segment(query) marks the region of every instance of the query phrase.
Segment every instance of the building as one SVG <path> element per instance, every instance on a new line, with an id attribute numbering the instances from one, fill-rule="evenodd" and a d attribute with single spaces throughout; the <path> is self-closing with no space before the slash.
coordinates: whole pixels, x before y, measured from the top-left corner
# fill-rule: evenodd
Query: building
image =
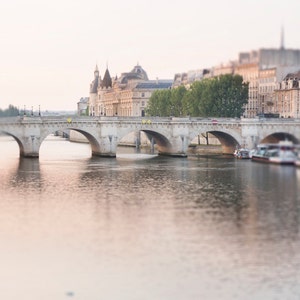
<path id="1" fill-rule="evenodd" d="M 243 52 L 239 53 L 238 59 L 234 61 L 230 61 L 226 64 L 223 64 L 206 69 L 201 72 L 197 72 L 198 76 L 191 76 L 192 72 L 181 73 L 175 74 L 173 87 L 183 85 L 188 88 L 191 83 L 195 81 L 227 74 L 241 75 L 244 81 L 249 83 L 248 103 L 245 107 L 244 117 L 251 118 L 255 117 L 259 114 L 268 113 L 278 113 L 278 108 L 275 104 L 274 99 L 274 92 L 278 83 L 282 82 L 286 75 L 300 70 L 300 49 L 286 49 L 283 44 L 284 39 L 282 30 L 281 39 L 281 43 L 279 48 L 275 48 L 254 50 L 247 52 Z"/>
<path id="2" fill-rule="evenodd" d="M 79 116 L 83 116 L 88 115 L 88 104 L 89 98 L 87 97 L 82 97 L 77 104 L 77 113 Z"/>
<path id="3" fill-rule="evenodd" d="M 280 117 L 287 118 L 300 118 L 300 68 L 298 72 L 292 73 L 287 74 L 285 78 L 279 83 L 278 82 L 274 91 L 274 112 L 279 113 Z"/>
<path id="4" fill-rule="evenodd" d="M 249 83 L 248 102 L 245 107 L 245 111 L 244 116 L 247 117 L 255 117 L 257 114 L 259 110 L 258 99 L 258 81 L 259 69 L 257 63 L 253 62 L 249 62 L 247 63 L 239 63 L 235 68 L 235 69 L 234 73 L 242 76 L 244 81 Z"/>
<path id="5" fill-rule="evenodd" d="M 100 77 L 97 65 L 94 72 L 94 79 L 90 85 L 89 110 L 91 116 L 145 116 L 145 109 L 152 94 L 155 90 L 168 89 L 172 87 L 173 80 L 149 80 L 147 73 L 140 65 L 136 65 L 130 72 L 126 72 L 121 74 L 120 78 L 116 78 L 112 79 L 109 73 L 108 69 L 106 69 L 103 79 Z"/>
<path id="6" fill-rule="evenodd" d="M 101 79 L 99 76 L 99 72 L 97 64 L 96 67 L 94 71 L 94 79 L 91 83 L 90 85 L 90 89 L 88 105 L 89 115 L 92 116 L 96 115 L 97 109 L 98 105 L 97 107 L 98 88 L 99 83 Z"/>
<path id="7" fill-rule="evenodd" d="M 187 72 L 181 73 L 176 73 L 174 77 L 172 88 L 175 88 L 182 85 L 186 87 L 187 89 L 193 82 L 197 81 L 200 81 L 205 78 L 206 75 L 207 77 L 207 74 L 210 74 L 210 70 L 206 69 L 198 69 L 196 70 L 191 70 Z"/>
<path id="8" fill-rule="evenodd" d="M 216 77 L 221 75 L 230 74 L 234 74 L 235 66 L 236 66 L 236 62 L 232 61 L 226 64 L 222 64 L 212 67 L 210 71 L 210 77 Z"/>
<path id="9" fill-rule="evenodd" d="M 234 74 L 242 75 L 245 82 L 249 82 L 249 94 L 248 103 L 245 109 L 245 117 L 254 117 L 258 114 L 268 112 L 272 112 L 274 109 L 273 96 L 276 83 L 281 82 L 288 72 L 300 69 L 300 50 L 286 49 L 282 46 L 278 49 L 261 49 L 254 51 L 239 54 L 239 59 L 234 71 Z"/>

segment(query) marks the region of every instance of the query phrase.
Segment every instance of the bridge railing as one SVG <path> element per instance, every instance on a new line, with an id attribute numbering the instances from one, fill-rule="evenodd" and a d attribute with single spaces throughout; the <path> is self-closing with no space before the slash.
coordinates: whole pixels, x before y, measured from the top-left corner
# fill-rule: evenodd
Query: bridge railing
<path id="1" fill-rule="evenodd" d="M 270 123 L 281 124 L 285 123 L 289 124 L 294 122 L 295 123 L 300 123 L 300 119 L 292 118 L 224 118 L 220 118 L 190 117 L 136 117 L 114 116 L 99 116 L 95 117 L 89 116 L 27 116 L 5 117 L 0 117 L 0 124 L 13 124 L 34 122 L 41 123 L 66 122 L 70 123 L 77 122 L 108 122 L 141 123 L 145 124 L 156 123 L 192 123 L 215 124 L 213 125 L 222 124 L 226 124 L 249 123 L 253 124 Z"/>

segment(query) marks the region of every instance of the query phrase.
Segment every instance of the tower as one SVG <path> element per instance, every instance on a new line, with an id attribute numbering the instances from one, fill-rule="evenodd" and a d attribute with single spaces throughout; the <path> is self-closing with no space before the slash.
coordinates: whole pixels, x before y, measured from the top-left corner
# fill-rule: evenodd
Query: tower
<path id="1" fill-rule="evenodd" d="M 100 85 L 98 91 L 98 104 L 99 112 L 98 112 L 100 116 L 104 115 L 105 117 L 106 113 L 106 109 L 107 109 L 105 101 L 105 95 L 112 87 L 112 80 L 107 66 L 103 79 L 103 80 L 100 81 Z"/>
<path id="2" fill-rule="evenodd" d="M 94 71 L 94 79 L 90 85 L 90 92 L 88 104 L 89 110 L 89 115 L 92 116 L 96 115 L 97 106 L 96 105 L 97 97 L 97 93 L 99 81 L 101 79 L 99 76 L 99 70 L 97 64 Z"/>

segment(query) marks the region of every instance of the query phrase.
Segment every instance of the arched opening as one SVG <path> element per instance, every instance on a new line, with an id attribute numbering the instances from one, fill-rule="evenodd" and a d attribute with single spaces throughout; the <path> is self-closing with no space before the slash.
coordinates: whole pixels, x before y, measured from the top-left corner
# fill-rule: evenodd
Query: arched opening
<path id="1" fill-rule="evenodd" d="M 213 153 L 220 154 L 233 154 L 235 149 L 244 146 L 239 144 L 239 142 L 231 135 L 227 133 L 219 131 L 208 131 L 203 133 L 199 133 L 197 136 L 192 139 L 190 146 L 190 151 L 194 154 L 200 154 L 198 153 L 209 154 Z"/>
<path id="2" fill-rule="evenodd" d="M 1 135 L 0 137 L 2 138 L 2 142 L 5 142 L 9 144 L 9 149 L 10 149 L 9 153 L 12 154 L 19 152 L 19 156 L 20 155 L 23 153 L 24 149 L 23 150 L 23 145 L 19 139 L 14 135 L 8 132 L 4 132 L 4 131 L 0 133 L 4 135 Z M 14 142 L 12 141 L 16 141 L 17 142 L 17 146 Z"/>
<path id="3" fill-rule="evenodd" d="M 90 144 L 86 141 L 87 142 L 75 142 L 71 141 L 69 137 L 65 137 L 62 133 L 61 135 L 54 132 L 49 134 L 42 140 L 39 151 L 39 158 L 42 160 L 73 160 L 74 158 L 79 159 L 83 159 L 91 157 L 91 148 Z"/>
<path id="4" fill-rule="evenodd" d="M 16 137 L 6 132 L 1 132 L 0 136 L 1 148 L 1 158 L 0 156 L 1 165 L 2 167 L 4 162 L 7 162 L 9 158 L 12 158 L 19 157 L 22 145 L 21 144 Z"/>
<path id="5" fill-rule="evenodd" d="M 144 130 L 145 134 L 149 137 L 148 138 L 151 142 L 151 144 L 154 150 L 157 150 L 159 154 L 167 153 L 170 151 L 171 145 L 170 141 L 163 135 L 157 132 L 149 130 Z"/>
<path id="6" fill-rule="evenodd" d="M 299 144 L 299 140 L 294 136 L 288 133 L 282 132 L 276 132 L 278 133 L 274 133 L 267 136 L 260 141 L 260 143 L 279 143 L 279 141 L 290 141 L 294 143 L 295 144 Z"/>
<path id="7" fill-rule="evenodd" d="M 130 153 L 146 155 L 145 154 L 156 156 L 163 153 L 167 153 L 170 149 L 171 145 L 167 138 L 161 134 L 157 132 L 150 130 L 142 130 L 138 131 L 132 131 L 127 134 L 120 139 L 118 143 L 117 152 L 117 156 L 121 157 L 120 153 Z"/>

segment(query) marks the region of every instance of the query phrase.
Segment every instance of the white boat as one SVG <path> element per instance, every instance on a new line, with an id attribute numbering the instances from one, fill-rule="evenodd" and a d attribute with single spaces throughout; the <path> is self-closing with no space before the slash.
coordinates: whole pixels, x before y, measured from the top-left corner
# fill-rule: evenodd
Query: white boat
<path id="1" fill-rule="evenodd" d="M 297 157 L 295 161 L 294 160 L 294 164 L 296 167 L 300 167 L 300 148 L 298 148 Z"/>
<path id="2" fill-rule="evenodd" d="M 241 159 L 250 159 L 250 150 L 243 148 L 235 150 L 234 155 L 236 158 Z"/>
<path id="3" fill-rule="evenodd" d="M 256 150 L 252 155 L 252 160 L 254 161 L 258 161 L 267 163 L 282 164 L 294 164 L 297 159 L 297 154 L 295 145 L 290 141 L 281 141 L 277 144 L 262 144 L 258 145 Z"/>

